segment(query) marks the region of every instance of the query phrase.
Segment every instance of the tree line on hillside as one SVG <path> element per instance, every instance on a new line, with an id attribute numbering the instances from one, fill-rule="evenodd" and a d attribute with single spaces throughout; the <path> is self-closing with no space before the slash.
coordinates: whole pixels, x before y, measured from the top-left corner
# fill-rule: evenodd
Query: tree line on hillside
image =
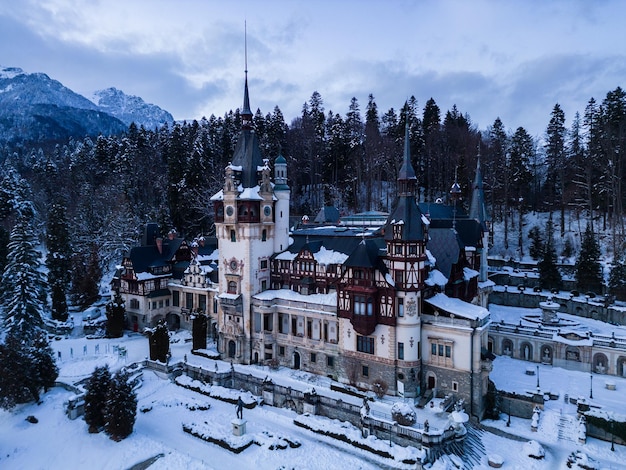
<path id="1" fill-rule="evenodd" d="M 478 157 L 481 161 L 486 195 L 494 222 L 502 222 L 505 246 L 522 248 L 524 216 L 528 211 L 554 211 L 556 236 L 566 233 L 564 211 L 574 211 L 583 222 L 579 228 L 581 239 L 587 220 L 594 230 L 612 231 L 610 251 L 618 261 L 623 261 L 624 224 L 623 220 L 626 113 L 626 93 L 618 87 L 600 102 L 590 98 L 583 115 L 575 114 L 568 129 L 561 105 L 555 103 L 542 138 L 533 137 L 521 126 L 512 133 L 498 117 L 483 133 L 455 106 L 444 113 L 431 97 L 421 109 L 413 96 L 399 108 L 380 112 L 371 94 L 363 112 L 357 98 L 352 99 L 345 114 L 325 110 L 322 96 L 316 92 L 303 105 L 301 114 L 288 125 L 279 107 L 265 115 L 258 109 L 253 118 L 263 154 L 271 160 L 281 154 L 287 159 L 292 198 L 292 214 L 312 215 L 324 205 L 333 204 L 345 213 L 373 210 L 388 210 L 393 206 L 397 173 L 402 161 L 405 125 L 408 125 L 412 162 L 418 175 L 422 201 L 446 200 L 456 177 L 466 202 L 469 197 Z M 98 281 L 140 238 L 142 225 L 154 220 L 167 230 L 174 229 L 184 238 L 213 234 L 213 208 L 209 197 L 222 188 L 224 167 L 231 161 L 241 122 L 239 109 L 226 114 L 149 130 L 131 124 L 126 134 L 74 140 L 48 148 L 44 145 L 1 148 L 3 176 L 0 185 L 0 268 L 12 223 L 10 206 L 21 186 L 27 186 L 35 212 L 35 225 L 48 250 L 49 279 L 56 310 L 64 311 L 63 294 L 72 295 L 72 301 L 86 306 L 98 296 Z"/>

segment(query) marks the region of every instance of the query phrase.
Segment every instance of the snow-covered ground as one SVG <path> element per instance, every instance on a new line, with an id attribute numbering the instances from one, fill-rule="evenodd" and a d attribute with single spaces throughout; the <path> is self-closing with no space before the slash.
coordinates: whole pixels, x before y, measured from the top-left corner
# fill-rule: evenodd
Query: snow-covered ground
<path id="1" fill-rule="evenodd" d="M 43 396 L 42 403 L 20 406 L 10 412 L 0 410 L 0 468 L 5 469 L 127 469 L 146 461 L 150 469 L 219 469 L 228 468 L 287 469 L 353 469 L 412 468 L 396 459 L 387 459 L 297 427 L 293 421 L 298 415 L 289 410 L 265 406 L 243 411 L 248 433 L 261 443 L 236 454 L 183 432 L 182 423 L 195 423 L 229 436 L 231 432 L 231 421 L 235 416 L 235 406 L 180 387 L 152 371 L 145 369 L 138 393 L 138 412 L 134 432 L 122 442 L 114 442 L 104 434 L 89 434 L 83 419 L 69 420 L 65 413 L 65 404 L 74 394 L 58 387 Z M 613 453 L 609 443 L 589 438 L 585 445 L 559 438 L 558 425 L 563 415 L 575 414 L 575 407 L 560 400 L 548 401 L 539 421 L 539 432 L 531 432 L 530 421 L 513 417 L 510 426 L 506 426 L 507 414 L 502 414 L 500 421 L 483 421 L 486 425 L 523 438 L 519 441 L 487 432 L 480 432 L 479 464 L 473 468 L 488 468 L 488 458 L 500 455 L 507 469 L 566 469 L 567 458 L 573 451 L 580 450 L 595 460 L 598 468 L 625 468 L 626 448 L 618 445 Z M 148 341 L 144 336 L 133 334 L 120 339 L 86 339 L 80 336 L 55 340 L 52 345 L 57 353 L 61 382 L 75 383 L 90 375 L 96 366 L 108 364 L 112 370 L 145 358 L 148 353 Z M 539 376 L 542 390 L 587 397 L 589 393 L 589 374 L 540 365 Z M 536 389 L 536 377 L 525 374 L 529 363 L 499 356 L 495 361 L 491 376 L 499 389 L 518 392 Z M 259 366 L 234 366 L 261 376 L 270 375 L 273 381 L 304 390 L 314 387 L 318 393 L 332 396 L 328 379 L 286 369 L 275 372 Z M 607 390 L 599 376 L 595 376 L 592 403 L 616 413 L 626 413 L 623 401 L 626 379 L 611 377 L 617 391 Z M 176 335 L 172 347 L 172 362 L 187 360 L 209 369 L 230 370 L 230 363 L 192 356 L 184 335 Z M 528 457 L 526 447 L 529 440 L 539 441 L 547 452 L 542 461 Z M 428 408 L 416 410 L 418 424 L 427 419 L 435 427 L 442 415 Z M 372 412 L 386 416 L 396 399 L 386 398 L 372 404 Z M 301 443 L 301 447 L 270 451 L 271 444 L 282 437 Z M 494 316 L 511 316 L 524 313 L 523 309 L 512 311 L 496 306 Z M 452 459 L 444 456 L 433 465 L 434 469 L 451 468 Z M 392 455 L 407 455 L 407 449 L 384 442 Z M 339 423 L 328 419 L 328 429 L 338 429 Z M 39 422 L 31 425 L 25 418 L 34 415 Z M 120 348 L 126 351 L 126 358 L 119 355 Z M 350 400 L 345 394 L 341 399 Z M 351 432 L 349 425 L 344 432 Z"/>

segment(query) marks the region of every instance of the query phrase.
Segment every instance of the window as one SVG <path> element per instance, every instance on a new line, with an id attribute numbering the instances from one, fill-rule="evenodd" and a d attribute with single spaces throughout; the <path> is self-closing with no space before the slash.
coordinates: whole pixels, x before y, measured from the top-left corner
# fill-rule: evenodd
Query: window
<path id="1" fill-rule="evenodd" d="M 397 346 L 398 346 L 398 359 L 400 360 L 404 360 L 404 343 L 400 342 L 399 342 Z"/>
<path id="2" fill-rule="evenodd" d="M 440 344 L 438 346 L 438 354 L 439 356 L 443 356 L 444 354 L 444 345 Z"/>
<path id="3" fill-rule="evenodd" d="M 230 236 L 231 242 L 236 242 L 236 234 L 235 230 L 230 230 Z"/>
<path id="4" fill-rule="evenodd" d="M 262 280 L 261 283 L 261 291 L 263 291 L 267 290 L 267 280 Z"/>
<path id="5" fill-rule="evenodd" d="M 454 392 L 458 392 L 458 382 L 453 381 L 452 384 L 452 388 Z"/>
<path id="6" fill-rule="evenodd" d="M 270 313 L 268 314 L 264 314 L 263 319 L 263 327 L 264 331 L 272 331 L 273 329 L 273 315 L 274 314 Z"/>
<path id="7" fill-rule="evenodd" d="M 202 313 L 206 312 L 206 306 L 207 300 L 206 295 L 202 294 L 199 294 L 198 297 L 198 308 Z"/>
<path id="8" fill-rule="evenodd" d="M 362 315 L 373 316 L 373 301 L 372 297 L 367 297 L 359 295 L 354 295 L 354 314 L 358 315 Z"/>
<path id="9" fill-rule="evenodd" d="M 285 347 L 283 346 L 279 346 L 278 349 L 278 355 L 280 356 L 284 356 L 285 354 Z"/>
<path id="10" fill-rule="evenodd" d="M 334 367 L 334 357 L 332 356 L 327 356 L 326 359 L 327 367 L 332 368 Z"/>
<path id="11" fill-rule="evenodd" d="M 362 368 L 362 376 L 365 377 L 369 377 L 369 367 L 367 365 L 363 365 Z"/>
<path id="12" fill-rule="evenodd" d="M 447 345 L 445 347 L 445 356 L 446 358 L 450 358 L 451 356 L 451 346 Z"/>
<path id="13" fill-rule="evenodd" d="M 179 291 L 175 290 L 172 293 L 172 305 L 176 307 L 179 307 L 180 305 L 179 295 L 180 295 Z"/>
<path id="14" fill-rule="evenodd" d="M 374 354 L 374 346 L 375 342 L 373 337 L 366 337 L 357 335 L 357 351 L 370 354 Z"/>
<path id="15" fill-rule="evenodd" d="M 397 286 L 398 285 L 402 285 L 404 282 L 404 271 L 400 270 L 395 270 L 394 273 L 394 280 Z"/>
<path id="16" fill-rule="evenodd" d="M 217 313 L 218 311 L 218 302 L 216 298 L 214 298 L 213 301 L 213 313 Z"/>
<path id="17" fill-rule="evenodd" d="M 228 284 L 228 293 L 232 294 L 236 294 L 237 292 L 237 283 L 234 281 L 229 281 Z"/>
<path id="18" fill-rule="evenodd" d="M 260 261 L 260 268 L 263 269 L 267 269 L 268 267 L 268 260 L 266 259 L 264 259 Z"/>
<path id="19" fill-rule="evenodd" d="M 431 355 L 433 355 L 433 356 L 437 354 L 437 345 L 434 343 L 432 343 L 431 346 Z"/>
<path id="20" fill-rule="evenodd" d="M 163 308 L 164 305 L 164 301 L 163 300 L 159 300 L 159 308 Z"/>
<path id="21" fill-rule="evenodd" d="M 401 255 L 402 253 L 402 246 L 400 245 L 395 245 L 395 249 L 394 251 L 396 255 Z"/>
<path id="22" fill-rule="evenodd" d="M 398 317 L 404 317 L 404 302 L 403 304 L 404 299 L 402 298 L 398 298 L 398 309 L 397 311 Z"/>
<path id="23" fill-rule="evenodd" d="M 263 229 L 262 234 L 262 241 L 267 241 L 267 230 L 265 229 Z"/>
<path id="24" fill-rule="evenodd" d="M 130 300 L 130 308 L 133 309 L 139 309 L 139 302 L 138 300 L 133 298 L 133 299 Z"/>
<path id="25" fill-rule="evenodd" d="M 310 362 L 312 363 L 316 363 L 316 353 L 311 353 L 310 356 Z"/>
<path id="26" fill-rule="evenodd" d="M 193 308 L 193 293 L 186 293 L 186 297 L 185 306 L 187 309 L 192 310 Z"/>
<path id="27" fill-rule="evenodd" d="M 166 299 L 165 300 L 165 306 L 168 307 L 170 306 L 170 299 L 168 298 Z"/>

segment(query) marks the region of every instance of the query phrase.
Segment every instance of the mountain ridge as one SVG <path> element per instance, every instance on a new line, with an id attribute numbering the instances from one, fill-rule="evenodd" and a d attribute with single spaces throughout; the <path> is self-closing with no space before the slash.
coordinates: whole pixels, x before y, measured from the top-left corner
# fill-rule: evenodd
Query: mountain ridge
<path id="1" fill-rule="evenodd" d="M 60 141 L 70 138 L 82 138 L 89 136 L 119 134 L 126 131 L 131 122 L 152 129 L 174 121 L 171 114 L 157 106 L 146 102 L 140 97 L 125 94 L 120 90 L 111 88 L 95 92 L 96 102 L 85 97 L 66 87 L 60 82 L 41 72 L 29 73 L 18 67 L 0 67 L 0 142 L 15 143 L 20 142 Z"/>

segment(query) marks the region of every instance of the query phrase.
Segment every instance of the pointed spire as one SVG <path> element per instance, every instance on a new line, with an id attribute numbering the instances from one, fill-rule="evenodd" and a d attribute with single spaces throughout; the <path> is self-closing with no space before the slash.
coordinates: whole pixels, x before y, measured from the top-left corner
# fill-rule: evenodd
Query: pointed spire
<path id="1" fill-rule="evenodd" d="M 244 22 L 244 26 L 245 32 L 244 36 L 245 50 L 245 78 L 244 93 L 243 108 L 241 112 L 242 120 L 242 127 L 248 129 L 252 128 L 252 116 L 253 116 L 250 105 L 248 86 L 248 78 L 247 55 L 247 24 L 248 23 Z"/>
<path id="2" fill-rule="evenodd" d="M 409 132 L 409 116 L 407 111 L 405 130 L 405 135 L 404 150 L 403 163 L 398 175 L 399 191 L 399 195 L 407 195 L 413 193 L 417 184 L 417 179 L 415 171 L 411 163 L 410 143 Z"/>
<path id="3" fill-rule="evenodd" d="M 486 226 L 486 225 L 491 219 L 487 211 L 483 186 L 483 182 L 480 161 L 480 144 L 479 142 L 477 153 L 477 162 L 475 179 L 474 181 L 472 195 L 469 210 L 469 217 L 477 220 Z"/>

